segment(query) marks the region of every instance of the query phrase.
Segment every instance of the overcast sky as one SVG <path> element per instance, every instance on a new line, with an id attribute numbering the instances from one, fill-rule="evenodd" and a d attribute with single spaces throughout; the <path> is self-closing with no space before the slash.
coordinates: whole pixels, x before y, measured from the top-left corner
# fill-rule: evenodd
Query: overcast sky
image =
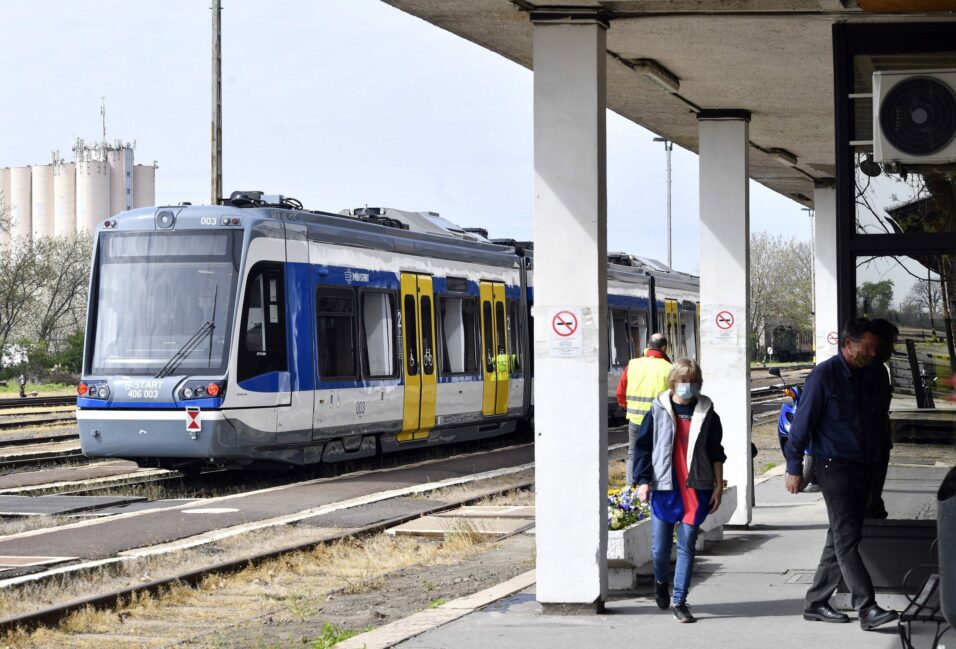
<path id="1" fill-rule="evenodd" d="M 485 226 L 493 237 L 531 238 L 533 208 L 532 127 L 532 72 L 480 47 L 375 0 L 223 0 L 223 189 L 259 189 L 300 198 L 307 208 L 333 211 L 364 205 L 435 211 L 462 226 Z M 158 162 L 156 197 L 158 203 L 209 203 L 211 35 L 209 3 L 204 0 L 133 2 L 126 0 L 2 0 L 0 75 L 4 85 L 0 110 L 0 167 L 47 163 L 54 148 L 69 161 L 74 137 L 96 140 L 101 136 L 100 97 L 107 98 L 107 139 L 136 140 L 136 163 Z M 608 119 L 608 248 L 666 260 L 665 153 L 652 133 L 610 112 Z M 674 267 L 698 273 L 698 232 L 697 155 L 675 147 L 673 155 Z M 811 225 L 797 203 L 751 183 L 751 228 L 808 239 Z"/>

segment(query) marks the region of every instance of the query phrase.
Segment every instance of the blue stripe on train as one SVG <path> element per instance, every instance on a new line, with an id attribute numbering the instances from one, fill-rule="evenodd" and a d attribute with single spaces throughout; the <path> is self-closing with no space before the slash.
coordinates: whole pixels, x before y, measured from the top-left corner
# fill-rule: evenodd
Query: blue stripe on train
<path id="1" fill-rule="evenodd" d="M 77 407 L 88 409 L 127 409 L 176 410 L 183 409 L 188 406 L 206 409 L 219 409 L 223 402 L 223 398 L 211 398 L 172 402 L 158 402 L 142 401 L 124 402 L 83 398 L 77 397 Z"/>

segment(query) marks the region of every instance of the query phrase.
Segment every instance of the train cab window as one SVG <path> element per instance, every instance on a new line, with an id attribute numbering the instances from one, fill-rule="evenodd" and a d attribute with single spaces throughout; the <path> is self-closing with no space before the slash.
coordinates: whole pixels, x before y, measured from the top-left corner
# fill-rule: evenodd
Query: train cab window
<path id="1" fill-rule="evenodd" d="M 495 356 L 493 348 L 493 339 L 494 326 L 492 318 L 492 310 L 490 301 L 484 301 L 482 305 L 482 311 L 485 370 L 488 373 L 494 373 L 496 367 Z"/>
<path id="2" fill-rule="evenodd" d="M 389 293 L 379 292 L 364 292 L 361 296 L 363 345 L 361 345 L 364 376 L 375 378 L 394 377 L 396 373 L 395 352 L 395 296 Z"/>
<path id="3" fill-rule="evenodd" d="M 282 268 L 277 264 L 259 264 L 252 268 L 247 283 L 238 352 L 237 379 L 241 381 L 270 372 L 287 370 L 287 364 L 283 280 Z"/>
<path id="4" fill-rule="evenodd" d="M 355 315 L 354 292 L 350 289 L 324 287 L 317 288 L 316 301 L 316 318 L 318 358 L 318 367 L 320 380 L 325 380 L 357 377 L 354 344 L 355 328 Z"/>
<path id="5" fill-rule="evenodd" d="M 450 298 L 439 298 L 439 307 L 441 318 L 441 330 L 439 336 L 442 346 L 442 374 L 459 374 L 468 373 L 473 374 L 478 372 L 477 335 L 478 323 L 477 303 L 472 299 Z"/>
<path id="6" fill-rule="evenodd" d="M 509 339 L 511 343 L 511 370 L 514 372 L 519 372 L 521 368 L 521 339 L 519 335 L 518 306 L 517 302 L 513 300 L 508 300 L 508 325 Z"/>
<path id="7" fill-rule="evenodd" d="M 627 365 L 630 359 L 630 350 L 628 338 L 628 311 L 621 309 L 611 309 L 610 328 L 610 361 L 612 367 L 622 367 Z"/>

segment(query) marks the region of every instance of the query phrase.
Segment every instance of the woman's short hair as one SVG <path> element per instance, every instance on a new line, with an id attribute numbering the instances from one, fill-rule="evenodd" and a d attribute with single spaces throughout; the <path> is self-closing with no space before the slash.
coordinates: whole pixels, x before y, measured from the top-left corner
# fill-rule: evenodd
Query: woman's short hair
<path id="1" fill-rule="evenodd" d="M 667 377 L 667 383 L 670 389 L 674 389 L 677 383 L 685 382 L 688 383 L 702 383 L 702 371 L 699 365 L 693 359 L 687 358 L 682 358 L 675 361 Z"/>

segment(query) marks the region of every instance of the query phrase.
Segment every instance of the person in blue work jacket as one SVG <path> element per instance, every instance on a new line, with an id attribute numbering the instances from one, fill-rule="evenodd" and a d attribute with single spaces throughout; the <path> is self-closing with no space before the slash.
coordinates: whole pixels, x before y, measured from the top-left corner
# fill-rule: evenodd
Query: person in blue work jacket
<path id="1" fill-rule="evenodd" d="M 815 461 L 817 482 L 825 501 L 829 522 L 826 541 L 813 582 L 805 597 L 803 618 L 808 621 L 849 622 L 848 616 L 832 608 L 828 600 L 840 583 L 841 575 L 849 588 L 853 605 L 859 612 L 859 622 L 863 630 L 869 630 L 897 619 L 896 611 L 885 610 L 876 604 L 872 581 L 859 553 L 864 518 L 869 492 L 870 426 L 878 404 L 865 388 L 864 369 L 877 354 L 878 340 L 866 318 L 848 321 L 841 330 L 839 353 L 817 365 L 808 376 L 784 451 L 787 465 L 786 489 L 795 495 L 800 491 L 804 450 L 810 441 Z"/>
<path id="2" fill-rule="evenodd" d="M 668 390 L 660 393 L 643 419 L 636 437 L 631 472 L 638 486 L 638 495 L 642 502 L 651 501 L 652 523 L 652 559 L 655 578 L 655 598 L 659 609 L 666 610 L 669 604 L 668 581 L 672 540 L 677 524 L 677 556 L 673 584 L 673 615 L 680 623 L 696 622 L 686 602 L 695 558 L 695 546 L 700 525 L 709 513 L 716 511 L 721 501 L 725 454 L 722 445 L 722 425 L 709 398 L 701 394 L 702 372 L 696 361 L 685 358 L 675 362 L 667 377 Z"/>

